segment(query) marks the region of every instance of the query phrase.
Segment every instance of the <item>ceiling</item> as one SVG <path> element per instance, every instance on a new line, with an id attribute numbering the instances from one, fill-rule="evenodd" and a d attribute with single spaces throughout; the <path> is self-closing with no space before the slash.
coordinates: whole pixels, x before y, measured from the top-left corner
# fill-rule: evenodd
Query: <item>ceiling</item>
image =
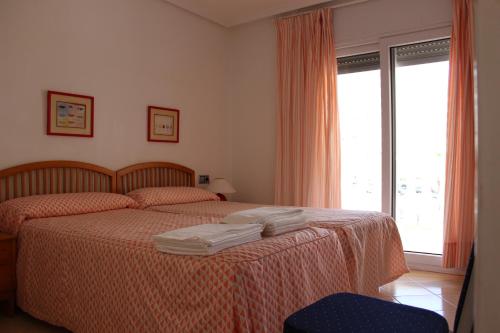
<path id="1" fill-rule="evenodd" d="M 321 3 L 330 2 L 327 0 L 164 0 L 207 19 L 222 25 L 226 27 L 230 27 L 268 17 L 278 14 L 295 10 L 301 8 L 316 5 Z"/>

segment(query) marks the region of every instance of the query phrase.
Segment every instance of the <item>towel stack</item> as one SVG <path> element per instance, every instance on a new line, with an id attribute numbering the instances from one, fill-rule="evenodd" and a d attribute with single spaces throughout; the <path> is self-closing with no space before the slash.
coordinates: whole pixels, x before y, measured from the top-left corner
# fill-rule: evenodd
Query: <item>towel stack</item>
<path id="1" fill-rule="evenodd" d="M 254 224 L 262 225 L 264 227 L 263 236 L 273 236 L 304 228 L 307 224 L 307 220 L 302 209 L 281 207 L 262 207 L 259 208 L 241 211 L 228 215 L 223 219 L 222 223 L 235 225 Z"/>
<path id="2" fill-rule="evenodd" d="M 211 255 L 221 250 L 246 243 L 260 240 L 263 226 L 258 224 L 243 224 L 239 225 L 217 224 L 204 224 L 165 232 L 165 233 L 153 236 L 153 241 L 155 246 L 159 251 L 179 255 Z"/>

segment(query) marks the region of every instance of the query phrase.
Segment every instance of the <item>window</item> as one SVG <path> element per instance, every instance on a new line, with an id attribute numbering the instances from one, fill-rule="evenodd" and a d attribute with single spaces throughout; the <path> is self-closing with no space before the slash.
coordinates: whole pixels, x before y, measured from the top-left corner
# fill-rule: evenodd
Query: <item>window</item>
<path id="1" fill-rule="evenodd" d="M 347 209 L 368 210 L 381 211 L 381 106 L 380 61 L 378 52 L 360 55 L 338 58 L 338 79 L 337 84 L 341 142 L 341 192 L 342 208 Z"/>
<path id="2" fill-rule="evenodd" d="M 393 175 L 393 211 L 402 239 L 405 251 L 442 254 L 443 232 L 446 145 L 447 99 L 449 63 L 449 39 L 406 45 L 391 48 L 392 79 L 393 91 L 393 158 L 394 162 Z"/>
<path id="3" fill-rule="evenodd" d="M 341 164 L 342 208 L 351 209 L 383 211 L 394 216 L 399 229 L 405 252 L 442 255 L 443 233 L 448 81 L 449 65 L 449 38 L 442 38 L 450 34 L 448 28 L 432 30 L 384 38 L 380 42 L 380 52 L 338 58 L 338 98 L 341 138 Z M 425 262 L 433 256 L 422 256 L 419 262 Z"/>

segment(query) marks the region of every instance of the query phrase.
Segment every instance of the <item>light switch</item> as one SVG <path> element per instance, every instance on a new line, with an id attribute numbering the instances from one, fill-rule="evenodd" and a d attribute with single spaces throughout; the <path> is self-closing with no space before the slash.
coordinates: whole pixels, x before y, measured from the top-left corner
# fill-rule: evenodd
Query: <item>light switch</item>
<path id="1" fill-rule="evenodd" d="M 205 183 L 205 185 L 210 183 L 209 176 L 210 175 L 199 175 L 199 184 L 204 185 Z"/>

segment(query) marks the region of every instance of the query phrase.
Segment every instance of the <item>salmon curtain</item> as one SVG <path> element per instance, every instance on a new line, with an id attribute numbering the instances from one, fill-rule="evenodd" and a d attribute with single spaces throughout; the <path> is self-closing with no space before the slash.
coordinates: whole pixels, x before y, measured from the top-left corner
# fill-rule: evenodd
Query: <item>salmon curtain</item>
<path id="1" fill-rule="evenodd" d="M 307 14 L 277 20 L 278 72 L 277 150 L 275 194 L 275 203 L 279 205 L 288 205 L 333 208 L 340 208 L 340 149 L 339 118 L 337 109 L 336 86 L 337 65 L 334 46 L 332 9 L 321 9 Z"/>
<path id="2" fill-rule="evenodd" d="M 454 4 L 451 42 L 450 49 L 450 66 L 448 108 L 446 172 L 445 201 L 443 266 L 449 268 L 465 268 L 474 239 L 474 226 L 475 216 L 474 209 L 475 187 L 475 152 L 474 123 L 474 57 L 473 34 L 473 15 L 472 0 L 455 0 Z"/>

